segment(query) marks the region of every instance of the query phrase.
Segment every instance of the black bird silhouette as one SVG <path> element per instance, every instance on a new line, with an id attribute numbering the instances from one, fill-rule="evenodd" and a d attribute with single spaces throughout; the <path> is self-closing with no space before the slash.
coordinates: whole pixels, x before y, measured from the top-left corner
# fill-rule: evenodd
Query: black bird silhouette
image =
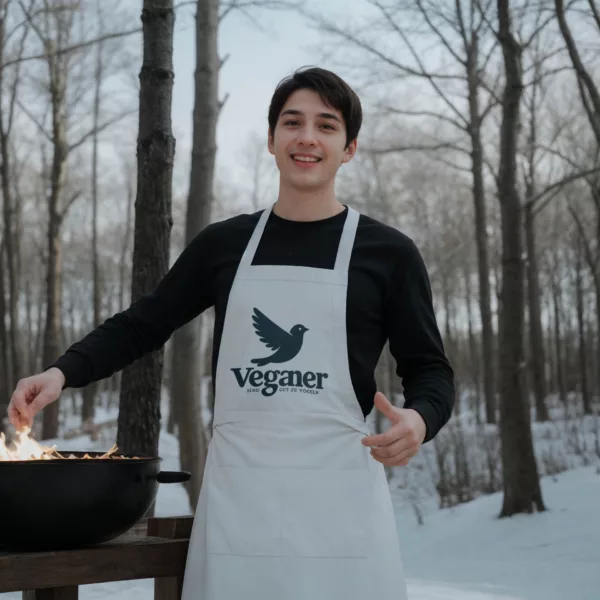
<path id="1" fill-rule="evenodd" d="M 258 366 L 264 366 L 270 363 L 283 363 L 289 361 L 297 355 L 302 347 L 304 334 L 308 329 L 304 326 L 300 324 L 294 325 L 291 330 L 287 332 L 272 321 L 259 310 L 254 308 L 253 320 L 255 331 L 261 341 L 270 349 L 276 351 L 270 357 L 254 359 L 250 361 Z"/>

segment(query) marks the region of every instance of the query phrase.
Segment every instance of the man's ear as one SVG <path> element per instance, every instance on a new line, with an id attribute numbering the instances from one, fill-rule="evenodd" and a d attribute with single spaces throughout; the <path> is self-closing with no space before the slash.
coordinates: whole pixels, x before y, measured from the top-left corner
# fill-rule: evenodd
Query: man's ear
<path id="1" fill-rule="evenodd" d="M 343 163 L 348 163 L 353 158 L 356 153 L 357 149 L 357 139 L 353 139 L 350 143 L 344 152 Z"/>
<path id="2" fill-rule="evenodd" d="M 274 139 L 270 127 L 268 130 L 268 150 L 273 156 L 274 154 Z"/>

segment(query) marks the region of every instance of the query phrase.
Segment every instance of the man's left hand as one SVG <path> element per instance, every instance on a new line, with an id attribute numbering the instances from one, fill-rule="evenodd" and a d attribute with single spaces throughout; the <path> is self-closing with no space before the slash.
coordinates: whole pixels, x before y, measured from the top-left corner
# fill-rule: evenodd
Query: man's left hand
<path id="1" fill-rule="evenodd" d="M 386 466 L 405 466 L 416 455 L 424 440 L 426 433 L 426 426 L 420 414 L 413 409 L 395 408 L 382 393 L 377 392 L 374 399 L 375 407 L 385 415 L 391 421 L 391 427 L 384 433 L 368 436 L 362 439 L 363 445 L 370 447 L 372 456 L 379 462 Z"/>

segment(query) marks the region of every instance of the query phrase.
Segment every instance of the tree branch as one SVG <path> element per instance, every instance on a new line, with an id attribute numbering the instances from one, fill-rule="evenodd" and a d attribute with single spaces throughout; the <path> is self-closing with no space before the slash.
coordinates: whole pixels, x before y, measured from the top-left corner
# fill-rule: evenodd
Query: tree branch
<path id="1" fill-rule="evenodd" d="M 528 49 L 537 37 L 548 25 L 548 24 L 554 20 L 555 15 L 552 11 L 549 16 L 540 24 L 536 27 L 527 40 L 522 43 L 523 49 Z"/>
<path id="2" fill-rule="evenodd" d="M 466 55 L 468 53 L 471 42 L 467 34 L 467 30 L 464 19 L 461 0 L 455 0 L 455 10 L 457 18 L 458 31 L 463 42 L 463 47 Z M 472 13 L 471 15 L 471 20 L 469 30 L 470 32 L 474 32 L 473 31 Z"/>
<path id="3" fill-rule="evenodd" d="M 574 69 L 576 73 L 585 109 L 598 144 L 600 144 L 600 94 L 596 86 L 589 73 L 583 64 L 576 45 L 566 20 L 563 0 L 555 0 L 556 13 L 560 29 L 568 51 Z M 593 106 L 591 108 L 585 100 L 584 88 L 588 93 Z"/>
<path id="4" fill-rule="evenodd" d="M 6 126 L 6 135 L 10 135 L 13 123 L 18 90 L 21 79 L 21 73 L 20 64 L 17 64 L 15 70 L 9 105 L 9 109 L 8 122 Z M 24 31 L 19 43 L 18 57 L 22 57 L 24 52 L 25 45 L 29 32 L 29 27 L 25 27 Z M 31 0 L 31 8 L 35 0 Z M 3 70 L 1 75 L 4 75 Z"/>
<path id="5" fill-rule="evenodd" d="M 487 117 L 491 110 L 497 106 L 501 105 L 501 100 L 494 95 L 490 95 L 489 101 L 483 110 L 480 115 L 480 122 L 483 122 Z"/>
<path id="6" fill-rule="evenodd" d="M 600 30 L 600 12 L 597 6 L 596 5 L 595 0 L 588 0 L 596 25 L 597 25 L 599 30 Z"/>
<path id="7" fill-rule="evenodd" d="M 441 156 L 436 156 L 436 154 L 432 154 L 429 158 L 430 160 L 438 162 L 450 167 L 455 170 L 463 172 L 472 175 L 472 166 L 466 167 L 462 166 L 455 163 Z"/>
<path id="8" fill-rule="evenodd" d="M 114 39 L 142 32 L 142 28 L 138 28 L 119 32 L 111 33 L 67 47 L 35 55 L 18 58 L 4 62 L 0 67 L 1 70 L 15 64 L 34 60 L 47 59 L 56 56 L 72 53 L 82 49 L 110 39 Z"/>
<path id="9" fill-rule="evenodd" d="M 423 75 L 426 72 L 422 61 L 415 49 L 404 32 L 392 18 L 388 11 L 381 4 L 378 0 L 371 0 L 382 12 L 386 19 L 393 29 L 402 39 L 408 48 Z M 425 76 L 439 96 L 465 126 L 468 127 L 468 123 L 464 116 L 448 98 L 433 78 Z M 459 79 L 464 82 L 465 76 L 460 76 Z"/>
<path id="10" fill-rule="evenodd" d="M 62 222 L 66 216 L 69 210 L 77 199 L 82 195 L 82 191 L 77 189 L 67 201 L 63 209 L 59 215 L 60 222 Z"/>
<path id="11" fill-rule="evenodd" d="M 22 0 L 18 0 L 19 5 L 26 19 L 30 26 L 35 32 L 38 36 L 44 47 L 46 48 L 48 44 L 48 40 L 46 39 L 41 31 L 35 22 L 32 15 L 30 13 L 30 9 L 26 8 Z M 38 15 L 46 11 L 42 10 L 37 13 Z"/>
<path id="12" fill-rule="evenodd" d="M 597 280 L 598 275 L 597 270 L 598 260 L 600 256 L 600 253 L 596 252 L 596 257 L 592 256 L 591 245 L 582 222 L 575 208 L 569 200 L 568 205 L 568 209 L 573 218 L 583 243 L 584 250 L 589 267 L 591 268 L 594 279 Z"/>
<path id="13" fill-rule="evenodd" d="M 494 167 L 484 152 L 483 158 L 483 162 L 484 164 L 488 169 L 490 173 L 494 180 L 497 189 L 499 182 L 499 180 L 497 172 Z"/>
<path id="14" fill-rule="evenodd" d="M 464 81 L 465 77 L 462 75 L 438 73 L 430 73 L 423 70 L 420 71 L 406 65 L 400 63 L 387 56 L 372 46 L 361 40 L 355 36 L 339 28 L 334 24 L 328 21 L 319 14 L 315 15 L 310 13 L 304 9 L 301 9 L 301 14 L 313 22 L 326 33 L 331 33 L 377 57 L 387 64 L 407 75 L 427 79 L 431 81 L 436 79 L 454 81 Z"/>
<path id="15" fill-rule="evenodd" d="M 66 153 L 69 154 L 74 150 L 86 142 L 89 138 L 95 134 L 100 133 L 121 120 L 137 112 L 137 109 L 133 110 L 126 111 L 118 115 L 95 128 L 87 132 L 77 141 L 70 145 Z"/>
<path id="16" fill-rule="evenodd" d="M 564 161 L 568 164 L 575 169 L 579 169 L 582 165 L 577 164 L 573 159 L 551 146 L 547 146 L 543 144 L 537 144 L 538 149 L 542 150 L 556 156 Z"/>
<path id="17" fill-rule="evenodd" d="M 388 148 L 365 148 L 364 151 L 369 153 L 378 154 L 382 154 L 399 153 L 409 151 L 417 151 L 428 152 L 446 149 L 453 150 L 464 154 L 470 157 L 471 153 L 469 151 L 455 144 L 448 142 L 439 142 L 441 143 L 430 145 L 414 144 L 410 144 L 402 146 L 392 146 Z"/>
<path id="18" fill-rule="evenodd" d="M 292 0 L 231 0 L 227 2 L 221 1 L 220 6 L 224 9 L 219 16 L 219 22 L 221 23 L 232 11 L 237 10 L 244 12 L 251 8 L 261 8 L 269 10 L 286 10 L 294 8 L 300 8 L 303 4 L 299 1 L 296 2 Z"/>
<path id="19" fill-rule="evenodd" d="M 499 31 L 494 28 L 490 20 L 487 15 L 487 11 L 489 7 L 490 2 L 484 11 L 480 0 L 474 0 L 474 3 L 480 15 L 482 20 L 498 40 L 499 36 Z"/>
<path id="20" fill-rule="evenodd" d="M 51 135 L 47 132 L 45 128 L 31 112 L 22 104 L 20 100 L 16 99 L 16 102 L 19 107 L 29 118 L 36 126 L 40 133 L 44 135 L 44 136 L 49 142 L 53 143 L 53 139 Z"/>
<path id="21" fill-rule="evenodd" d="M 441 31 L 432 21 L 426 9 L 423 7 L 422 0 L 416 0 L 416 3 L 425 21 L 429 27 L 435 34 L 446 49 L 457 62 L 466 68 L 467 64 L 466 58 L 459 56 Z"/>
<path id="22" fill-rule="evenodd" d="M 425 116 L 435 118 L 449 123 L 463 132 L 468 133 L 468 128 L 464 125 L 451 117 L 432 111 L 418 111 L 398 109 L 390 106 L 379 105 L 379 109 L 388 113 L 404 116 Z"/>
<path id="23" fill-rule="evenodd" d="M 568 175 L 561 179 L 549 185 L 543 190 L 528 200 L 526 204 L 534 207 L 533 212 L 537 214 L 542 211 L 549 202 L 548 199 L 538 206 L 534 206 L 538 203 L 548 194 L 556 190 L 560 191 L 564 186 L 579 179 L 588 177 L 590 175 L 600 173 L 600 167 L 596 167 L 596 168 Z M 555 194 L 550 197 L 553 198 Z"/>

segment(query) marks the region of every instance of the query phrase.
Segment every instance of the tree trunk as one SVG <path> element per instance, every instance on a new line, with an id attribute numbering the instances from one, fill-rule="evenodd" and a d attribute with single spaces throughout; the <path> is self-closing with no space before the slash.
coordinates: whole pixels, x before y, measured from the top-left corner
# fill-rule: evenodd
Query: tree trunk
<path id="1" fill-rule="evenodd" d="M 3 238 L 0 242 L 0 402 L 8 401 L 12 394 L 12 389 L 9 384 L 9 379 L 7 375 L 9 370 L 8 349 L 5 313 L 6 314 L 4 273 L 5 273 L 4 265 L 5 247 Z M 3 430 L 3 421 L 7 404 L 0 404 L 0 434 Z"/>
<path id="2" fill-rule="evenodd" d="M 65 181 L 67 153 L 66 128 L 64 109 L 65 97 L 65 73 L 53 66 L 54 73 L 51 77 L 51 87 L 53 123 L 53 159 L 51 177 L 51 186 L 48 201 L 47 263 L 46 286 L 46 317 L 43 346 L 43 363 L 44 369 L 59 357 L 60 352 L 61 318 L 62 245 L 61 234 L 62 215 L 60 211 L 60 200 Z M 60 398 L 47 407 L 43 412 L 43 420 L 42 439 L 56 438 L 58 434 Z"/>
<path id="3" fill-rule="evenodd" d="M 502 265 L 502 287 L 500 303 L 500 360 L 501 376 L 500 431 L 502 447 L 504 499 L 500 516 L 504 517 L 519 513 L 545 510 L 542 498 L 533 446 L 529 413 L 524 395 L 523 369 L 524 355 L 524 272 L 522 256 L 522 220 L 520 199 L 517 188 L 517 173 L 516 162 L 520 104 L 523 90 L 521 58 L 522 50 L 512 34 L 511 27 L 509 0 L 498 0 L 499 38 L 503 54 L 506 78 L 502 101 L 502 120 L 500 136 L 500 164 L 498 178 L 498 196 L 501 202 L 501 221 L 503 248 Z"/>
<path id="4" fill-rule="evenodd" d="M 532 204 L 528 201 L 525 206 L 525 228 L 527 259 L 527 281 L 529 322 L 530 363 L 536 411 L 536 420 L 542 422 L 549 421 L 549 416 L 546 400 L 545 354 L 543 338 L 541 315 L 541 302 L 539 284 L 539 276 L 535 238 L 535 224 Z"/>
<path id="5" fill-rule="evenodd" d="M 126 308 L 126 283 L 127 269 L 129 250 L 132 228 L 131 226 L 135 199 L 134 187 L 129 178 L 134 176 L 133 172 L 130 172 L 128 167 L 125 173 L 126 177 L 127 189 L 125 225 L 125 230 L 121 249 L 119 271 L 119 291 L 118 310 L 121 311 Z"/>
<path id="6" fill-rule="evenodd" d="M 442 297 L 444 309 L 444 343 L 446 347 L 450 362 L 455 366 L 455 370 L 457 371 L 459 357 L 459 353 L 452 329 L 452 312 L 453 312 L 449 278 L 451 276 L 443 269 L 441 275 L 442 293 Z M 456 403 L 454 412 L 458 416 L 461 412 L 461 398 L 459 381 L 460 379 L 457 375 L 455 382 Z"/>
<path id="7" fill-rule="evenodd" d="M 156 287 L 168 270 L 170 233 L 172 225 L 171 207 L 172 201 L 172 176 L 175 148 L 175 140 L 172 134 L 171 117 L 173 78 L 173 47 L 174 15 L 173 0 L 144 0 L 141 18 L 143 25 L 143 63 L 140 74 L 139 129 L 137 149 L 138 167 L 131 297 L 133 302 Z M 160 427 L 160 407 L 163 349 L 142 357 L 123 371 L 118 422 L 117 444 L 121 452 L 154 456 L 158 455 Z"/>
<path id="8" fill-rule="evenodd" d="M 477 424 L 481 424 L 481 398 L 482 391 L 481 386 L 480 357 L 477 346 L 477 342 L 474 331 L 473 322 L 472 293 L 469 266 L 467 262 L 463 260 L 463 277 L 465 288 L 465 299 L 467 314 L 468 340 L 470 371 L 472 373 L 474 389 L 474 398 L 470 408 L 475 416 Z"/>
<path id="9" fill-rule="evenodd" d="M 35 335 L 34 337 L 32 294 L 30 281 L 27 277 L 24 282 L 25 319 L 26 325 L 26 343 L 27 353 L 25 359 L 25 363 L 29 372 L 35 372 L 34 365 L 34 343 Z"/>
<path id="10" fill-rule="evenodd" d="M 477 69 L 479 52 L 477 32 L 472 32 L 471 45 L 467 57 L 467 71 L 470 133 L 472 148 L 473 195 L 477 252 L 480 315 L 482 324 L 482 349 L 483 381 L 486 415 L 486 422 L 491 423 L 496 423 L 496 390 L 494 360 L 494 334 L 492 320 L 490 275 L 484 178 L 483 177 L 483 148 L 481 136 L 481 118 L 479 106 L 479 77 Z"/>
<path id="11" fill-rule="evenodd" d="M 579 237 L 576 242 L 577 246 L 576 261 L 574 276 L 575 282 L 576 305 L 578 332 L 579 376 L 581 384 L 580 391 L 582 399 L 583 411 L 584 415 L 592 415 L 592 410 L 590 392 L 588 383 L 587 354 L 585 326 L 584 294 L 582 277 L 583 255 L 582 241 Z"/>
<path id="12" fill-rule="evenodd" d="M 565 16 L 564 0 L 555 0 L 555 6 L 557 18 L 560 30 L 566 45 L 576 76 L 581 99 L 589 122 L 597 142 L 600 146 L 600 92 L 582 61 L 574 39 L 572 35 Z M 590 6 L 596 3 L 592 0 L 590 0 Z"/>
<path id="13" fill-rule="evenodd" d="M 595 285 L 594 289 L 595 295 L 595 317 L 596 321 L 595 325 L 596 355 L 596 359 L 593 364 L 593 373 L 597 388 L 595 393 L 600 396 L 600 286 Z"/>
<path id="14" fill-rule="evenodd" d="M 556 375 L 559 397 L 562 403 L 566 406 L 567 399 L 563 355 L 561 328 L 561 313 L 560 288 L 557 282 L 553 278 L 552 290 L 553 306 L 554 328 L 554 341 L 555 353 Z"/>
<path id="15" fill-rule="evenodd" d="M 196 60 L 194 122 L 190 184 L 187 205 L 185 241 L 186 245 L 209 224 L 213 199 L 213 187 L 216 151 L 216 129 L 220 108 L 218 97 L 218 77 L 220 64 L 218 53 L 219 0 L 198 0 L 196 19 Z M 207 446 L 201 412 L 201 321 L 200 317 L 185 325 L 174 334 L 173 343 L 171 393 L 179 434 L 181 468 L 192 473 L 187 489 L 192 510 L 196 507 L 202 483 Z"/>
<path id="16" fill-rule="evenodd" d="M 91 193 L 92 199 L 92 272 L 93 292 L 92 296 L 93 312 L 93 319 L 92 328 L 98 327 L 101 323 L 101 288 L 98 241 L 98 132 L 100 113 L 101 90 L 103 74 L 103 45 L 100 41 L 96 48 L 95 85 L 93 116 L 92 161 Z M 84 425 L 94 422 L 95 404 L 100 386 L 100 382 L 94 382 L 82 390 L 83 399 L 81 419 Z M 102 14 L 97 3 L 98 20 L 100 24 L 98 33 L 100 37 L 103 33 L 102 20 Z"/>
<path id="17" fill-rule="evenodd" d="M 11 174 L 12 156 L 9 146 L 9 139 L 12 127 L 14 107 L 19 79 L 19 71 L 17 70 L 11 89 L 6 89 L 5 80 L 5 70 L 0 68 L 0 91 L 5 99 L 8 95 L 8 120 L 5 111 L 5 103 L 0 101 L 0 175 L 3 203 L 5 265 L 8 278 L 6 311 L 8 314 L 10 325 L 7 330 L 7 337 L 6 341 L 10 358 L 10 369 L 5 373 L 7 387 L 12 390 L 23 374 L 22 357 L 19 330 L 18 308 L 19 292 L 19 271 L 18 266 L 19 242 L 17 217 L 18 209 L 11 185 Z M 5 27 L 4 16 L 6 12 L 6 0 L 0 0 L 0 61 L 4 61 L 5 51 Z M 22 38 L 21 51 L 23 46 L 24 38 Z"/>
<path id="18" fill-rule="evenodd" d="M 596 231 L 595 240 L 590 239 L 587 234 L 584 225 L 583 219 L 574 206 L 569 206 L 569 210 L 576 226 L 585 260 L 590 270 L 594 286 L 595 295 L 596 331 L 596 359 L 594 363 L 593 376 L 598 386 L 600 383 L 600 276 L 600 186 L 597 180 L 591 184 L 591 198 L 595 207 L 595 227 Z"/>

